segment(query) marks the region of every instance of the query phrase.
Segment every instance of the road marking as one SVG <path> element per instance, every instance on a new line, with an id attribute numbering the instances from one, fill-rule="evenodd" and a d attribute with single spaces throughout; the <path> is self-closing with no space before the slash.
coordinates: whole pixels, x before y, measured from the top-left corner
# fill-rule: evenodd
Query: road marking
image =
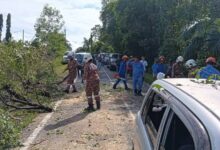
<path id="1" fill-rule="evenodd" d="M 20 149 L 21 150 L 27 150 L 34 141 L 42 129 L 44 128 L 48 121 L 52 116 L 54 112 L 59 106 L 62 102 L 62 100 L 61 100 L 57 102 L 54 107 L 54 111 L 51 113 L 47 114 L 37 127 L 33 132 L 27 139 L 23 144 L 25 146 Z"/>
<path id="2" fill-rule="evenodd" d="M 125 107 L 127 107 L 130 115 L 132 118 L 132 120 L 135 120 L 135 115 L 134 115 L 129 107 L 129 106 L 123 99 L 123 105 L 124 103 Z M 110 77 L 107 73 L 104 67 L 103 69 L 104 71 L 108 78 L 109 78 L 111 84 L 112 83 L 113 84 L 111 81 L 112 81 Z"/>

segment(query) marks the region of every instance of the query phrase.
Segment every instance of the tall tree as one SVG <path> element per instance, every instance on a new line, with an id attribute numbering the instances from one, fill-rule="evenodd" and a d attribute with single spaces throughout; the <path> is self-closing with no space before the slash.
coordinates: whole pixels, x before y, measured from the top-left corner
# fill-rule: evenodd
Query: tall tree
<path id="1" fill-rule="evenodd" d="M 11 30 L 10 32 L 11 28 L 11 15 L 10 12 L 7 16 L 6 25 L 6 34 L 5 39 L 8 43 L 11 39 L 12 35 L 11 34 Z"/>
<path id="2" fill-rule="evenodd" d="M 60 12 L 60 11 L 55 8 L 52 7 L 47 4 L 47 5 L 44 6 L 43 10 L 35 25 L 36 36 L 35 43 L 39 43 L 47 46 L 50 52 L 49 54 L 53 56 L 59 56 L 63 54 L 63 52 L 70 48 L 66 39 L 65 34 L 63 29 L 64 23 L 63 17 Z"/>
<path id="3" fill-rule="evenodd" d="M 63 16 L 59 13 L 61 12 L 55 8 L 52 7 L 47 4 L 44 7 L 42 12 L 40 16 L 35 24 L 36 37 L 43 41 L 45 40 L 47 34 L 52 33 L 60 33 L 63 28 L 64 24 Z"/>
<path id="4" fill-rule="evenodd" d="M 0 43 L 1 41 L 2 34 L 3 22 L 3 16 L 4 15 L 0 14 Z"/>

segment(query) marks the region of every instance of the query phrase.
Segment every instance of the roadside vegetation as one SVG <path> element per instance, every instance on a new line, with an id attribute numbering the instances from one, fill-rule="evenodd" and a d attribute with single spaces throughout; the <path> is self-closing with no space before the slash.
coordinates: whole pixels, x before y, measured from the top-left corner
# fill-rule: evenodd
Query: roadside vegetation
<path id="1" fill-rule="evenodd" d="M 192 59 L 196 59 L 202 67 L 207 56 L 215 56 L 219 62 L 220 60 L 220 10 L 218 9 L 220 5 L 220 1 L 216 0 L 187 0 L 183 1 L 169 0 L 167 1 L 161 0 L 102 0 L 102 9 L 100 18 L 103 26 L 97 25 L 92 29 L 90 38 L 84 40 L 84 47 L 77 49 L 96 53 L 103 52 L 115 52 L 130 55 L 138 55 L 145 56 L 150 64 L 154 63 L 154 59 L 160 55 L 164 55 L 168 63 L 172 60 L 175 60 L 177 56 L 181 55 L 184 56 L 185 60 Z"/>
<path id="2" fill-rule="evenodd" d="M 36 35 L 34 40 L 30 42 L 26 41 L 14 41 L 10 31 L 10 24 L 11 15 L 7 20 L 7 32 L 9 32 L 0 44 L 0 149 L 8 149 L 19 145 L 19 139 L 21 131 L 34 119 L 39 112 L 51 112 L 52 110 L 53 102 L 63 95 L 62 91 L 58 84 L 60 80 L 59 75 L 63 67 L 61 63 L 63 53 L 71 47 L 65 37 L 63 30 L 64 21 L 59 11 L 47 5 L 43 9 L 41 16 L 37 20 L 35 25 Z"/>

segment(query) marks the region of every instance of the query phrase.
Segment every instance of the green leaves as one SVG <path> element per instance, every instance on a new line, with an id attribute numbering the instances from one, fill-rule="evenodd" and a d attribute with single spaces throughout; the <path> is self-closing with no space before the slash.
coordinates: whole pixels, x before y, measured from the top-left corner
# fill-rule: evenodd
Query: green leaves
<path id="1" fill-rule="evenodd" d="M 18 129 L 17 129 L 15 124 L 13 123 L 9 117 L 9 114 L 4 112 L 1 108 L 0 111 L 0 149 L 9 149 L 13 147 L 18 145 L 19 143 L 18 141 L 19 137 L 19 133 Z"/>

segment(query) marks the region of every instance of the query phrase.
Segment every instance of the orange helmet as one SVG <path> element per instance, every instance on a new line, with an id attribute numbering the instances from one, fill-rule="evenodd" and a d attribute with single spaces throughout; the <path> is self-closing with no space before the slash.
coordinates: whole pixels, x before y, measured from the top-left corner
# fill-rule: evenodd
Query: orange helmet
<path id="1" fill-rule="evenodd" d="M 216 64 L 216 58 L 212 57 L 208 57 L 206 60 L 206 63 L 211 63 Z"/>
<path id="2" fill-rule="evenodd" d="M 124 60 L 128 60 L 128 56 L 126 55 L 125 55 L 121 58 Z"/>

